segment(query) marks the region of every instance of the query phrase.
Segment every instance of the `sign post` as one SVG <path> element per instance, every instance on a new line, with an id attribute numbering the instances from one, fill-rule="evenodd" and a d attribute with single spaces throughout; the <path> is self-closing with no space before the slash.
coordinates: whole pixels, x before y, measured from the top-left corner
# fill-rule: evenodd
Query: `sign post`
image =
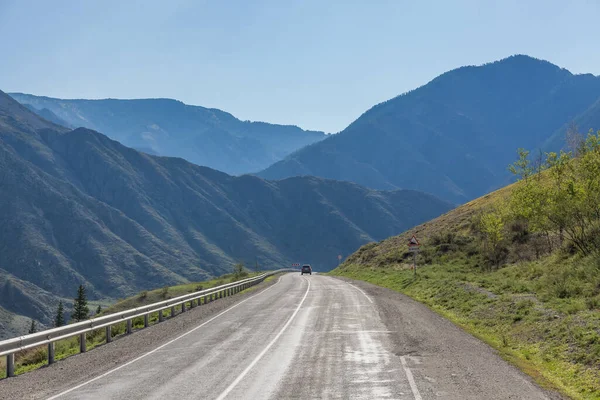
<path id="1" fill-rule="evenodd" d="M 337 256 L 338 260 L 338 266 L 341 264 L 342 256 L 343 255 L 339 255 Z"/>
<path id="2" fill-rule="evenodd" d="M 413 252 L 414 257 L 413 268 L 414 272 L 414 276 L 416 277 L 417 271 L 417 254 L 419 251 L 420 244 L 417 239 L 415 235 L 414 234 L 410 240 L 409 239 L 408 247 L 410 252 Z"/>

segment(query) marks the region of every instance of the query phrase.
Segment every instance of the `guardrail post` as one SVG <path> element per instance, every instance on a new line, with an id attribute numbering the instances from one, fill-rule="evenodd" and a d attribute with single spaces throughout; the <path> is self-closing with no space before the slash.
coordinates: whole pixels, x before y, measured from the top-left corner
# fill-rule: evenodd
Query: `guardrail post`
<path id="1" fill-rule="evenodd" d="M 106 327 L 106 343 L 108 343 L 112 342 L 112 330 L 110 325 Z"/>
<path id="2" fill-rule="evenodd" d="M 171 309 L 171 317 L 174 317 L 176 312 L 175 307 L 176 306 L 172 306 Z"/>
<path id="3" fill-rule="evenodd" d="M 159 322 L 163 322 L 164 320 L 163 310 L 159 310 L 158 313 L 158 318 Z"/>
<path id="4" fill-rule="evenodd" d="M 146 329 L 149 325 L 149 316 L 150 315 L 146 314 L 144 316 L 144 326 Z"/>
<path id="5" fill-rule="evenodd" d="M 48 364 L 50 365 L 54 363 L 55 361 L 55 344 L 54 342 L 50 342 L 48 345 Z"/>
<path id="6" fill-rule="evenodd" d="M 128 319 L 127 322 L 127 328 L 126 332 L 127 334 L 131 334 L 132 332 L 132 319 Z"/>
<path id="7" fill-rule="evenodd" d="M 186 302 L 183 302 L 182 305 L 182 313 L 185 312 L 186 312 Z"/>
<path id="8" fill-rule="evenodd" d="M 80 345 L 80 353 L 84 353 L 87 351 L 86 334 L 85 332 L 80 334 L 80 339 L 79 337 Z"/>
<path id="9" fill-rule="evenodd" d="M 207 304 L 208 302 L 208 297 L 210 296 L 206 295 L 204 297 L 204 304 Z"/>
<path id="10" fill-rule="evenodd" d="M 7 377 L 14 377 L 15 373 L 14 372 L 14 353 L 10 354 L 9 354 L 6 356 L 7 360 Z"/>

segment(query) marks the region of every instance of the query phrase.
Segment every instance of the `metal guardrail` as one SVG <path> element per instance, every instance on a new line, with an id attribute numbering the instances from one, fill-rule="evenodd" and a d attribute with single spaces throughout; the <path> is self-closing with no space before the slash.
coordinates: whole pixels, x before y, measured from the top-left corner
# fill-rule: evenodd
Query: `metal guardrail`
<path id="1" fill-rule="evenodd" d="M 188 302 L 190 309 L 239 292 L 264 281 L 267 277 L 284 272 L 297 272 L 297 269 L 281 269 L 254 277 L 196 292 L 159 302 L 116 313 L 34 333 L 6 340 L 0 342 L 0 356 L 7 356 L 7 377 L 13 377 L 15 373 L 15 353 L 36 347 L 48 345 L 48 365 L 55 362 L 55 353 L 54 342 L 76 336 L 80 336 L 80 353 L 86 352 L 86 333 L 103 328 L 106 328 L 106 343 L 112 342 L 111 327 L 116 324 L 126 322 L 127 327 L 126 334 L 132 333 L 132 320 L 144 316 L 144 327 L 149 327 L 149 316 L 154 313 L 158 313 L 158 323 L 164 320 L 163 311 L 171 308 L 171 317 L 176 316 L 176 307 L 181 305 L 181 313 L 186 312 Z"/>

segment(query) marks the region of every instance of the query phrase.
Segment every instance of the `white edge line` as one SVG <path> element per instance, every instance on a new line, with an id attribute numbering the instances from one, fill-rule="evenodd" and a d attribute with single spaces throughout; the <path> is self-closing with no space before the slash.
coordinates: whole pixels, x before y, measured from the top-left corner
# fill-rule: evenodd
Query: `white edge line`
<path id="1" fill-rule="evenodd" d="M 218 396 L 216 400 L 223 400 L 239 383 L 267 352 L 284 332 L 291 323 L 299 311 L 304 302 L 305 301 L 310 290 L 311 283 L 308 279 L 304 278 L 308 284 L 307 290 L 299 304 L 294 312 L 283 327 L 279 332 L 273 339 L 252 362 L 222 393 Z"/>
<path id="2" fill-rule="evenodd" d="M 401 356 L 400 359 L 406 375 L 408 379 L 410 386 L 414 396 L 415 400 L 422 400 L 422 398 L 420 394 L 413 376 L 412 373 L 407 365 L 406 361 L 404 356 Z"/>
<path id="3" fill-rule="evenodd" d="M 372 303 L 373 303 L 373 300 L 362 290 L 356 286 L 347 282 L 345 282 L 349 285 L 353 287 L 359 291 Z"/>
<path id="4" fill-rule="evenodd" d="M 51 397 L 47 398 L 47 400 L 53 400 L 69 393 L 89 384 L 105 377 L 140 360 L 154 353 L 180 339 L 190 334 L 216 319 L 217 318 L 244 303 L 274 287 L 279 283 L 282 277 L 279 277 L 276 283 L 256 294 L 232 306 L 206 321 L 200 325 L 162 345 L 122 365 L 85 382 L 76 386 Z"/>

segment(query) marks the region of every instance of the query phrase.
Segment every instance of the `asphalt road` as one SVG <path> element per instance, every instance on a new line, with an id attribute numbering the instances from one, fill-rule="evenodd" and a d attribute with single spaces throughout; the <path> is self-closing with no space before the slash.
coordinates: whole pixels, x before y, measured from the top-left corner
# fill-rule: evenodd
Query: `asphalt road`
<path id="1" fill-rule="evenodd" d="M 28 393 L 19 398 L 38 398 L 41 392 L 45 398 L 76 399 L 382 399 L 543 399 L 560 397 L 539 388 L 520 372 L 502 360 L 488 347 L 421 305 L 397 293 L 362 283 L 351 284 L 338 279 L 316 275 L 286 274 L 273 285 L 190 325 L 173 337 L 148 347 L 143 352 L 86 376 L 60 382 L 44 378 L 44 374 L 55 373 L 60 364 L 32 373 Z M 124 340 L 103 347 L 108 351 L 127 344 Z M 71 359 L 84 360 L 99 349 Z M 62 376 L 69 376 L 69 365 L 65 362 Z M 18 378 L 22 385 L 28 383 L 27 374 Z M 133 343 L 136 333 L 127 338 Z M 193 318 L 192 311 L 185 318 Z"/>

